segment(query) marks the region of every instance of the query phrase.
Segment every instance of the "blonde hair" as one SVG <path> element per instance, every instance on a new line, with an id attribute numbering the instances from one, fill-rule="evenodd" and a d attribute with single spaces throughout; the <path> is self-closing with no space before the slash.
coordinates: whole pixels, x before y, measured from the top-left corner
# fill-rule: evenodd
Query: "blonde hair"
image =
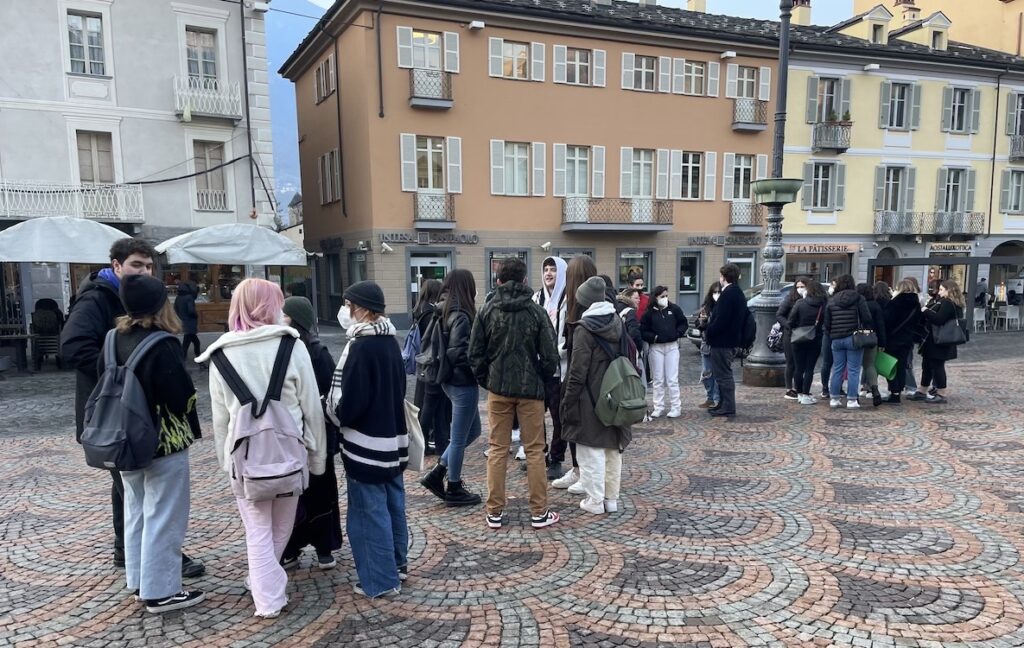
<path id="1" fill-rule="evenodd" d="M 127 333 L 136 326 L 146 329 L 151 329 L 155 328 L 173 334 L 180 334 L 182 329 L 181 321 L 175 312 L 171 303 L 166 301 L 160 311 L 154 314 L 137 317 L 133 317 L 129 315 L 124 315 L 117 318 L 115 326 L 118 333 Z"/>
<path id="2" fill-rule="evenodd" d="M 228 324 L 231 331 L 248 331 L 263 326 L 277 323 L 278 317 L 282 311 L 284 302 L 284 296 L 279 286 L 266 280 L 255 278 L 248 278 L 238 284 L 231 298 L 228 319 Z"/>
<path id="3" fill-rule="evenodd" d="M 942 281 L 940 285 L 946 289 L 948 298 L 957 306 L 961 308 L 965 308 L 965 300 L 962 292 L 957 282 L 950 280 Z"/>
<path id="4" fill-rule="evenodd" d="M 915 294 L 919 292 L 914 282 L 909 279 L 903 278 L 897 285 L 897 293 L 904 293 Z"/>

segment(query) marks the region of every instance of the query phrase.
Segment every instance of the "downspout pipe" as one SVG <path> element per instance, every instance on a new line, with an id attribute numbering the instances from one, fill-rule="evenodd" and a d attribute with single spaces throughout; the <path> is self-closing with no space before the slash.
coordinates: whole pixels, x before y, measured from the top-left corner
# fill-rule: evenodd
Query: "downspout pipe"
<path id="1" fill-rule="evenodd" d="M 376 13 L 376 35 L 377 57 L 378 92 L 379 106 L 379 110 L 378 117 L 382 119 L 385 117 L 384 106 L 383 74 L 382 51 L 382 36 L 381 32 L 382 28 L 381 22 L 384 0 L 380 0 Z"/>
<path id="2" fill-rule="evenodd" d="M 994 216 L 994 201 L 996 178 L 996 161 L 999 135 L 1000 131 L 1000 107 L 1002 103 L 1001 94 L 1001 82 L 1003 77 L 1011 71 L 1007 68 L 997 75 L 997 86 L 992 151 L 990 160 L 991 164 L 990 175 L 990 192 L 986 238 L 991 238 Z"/>
<path id="3" fill-rule="evenodd" d="M 251 114 L 250 109 L 251 97 L 249 92 L 247 44 L 245 18 L 245 3 L 238 2 L 240 19 L 242 51 L 243 61 L 243 84 L 245 96 L 245 114 L 247 147 L 249 162 L 250 193 L 252 208 L 252 217 L 257 219 L 256 192 L 254 169 L 255 161 L 253 151 L 251 123 Z"/>

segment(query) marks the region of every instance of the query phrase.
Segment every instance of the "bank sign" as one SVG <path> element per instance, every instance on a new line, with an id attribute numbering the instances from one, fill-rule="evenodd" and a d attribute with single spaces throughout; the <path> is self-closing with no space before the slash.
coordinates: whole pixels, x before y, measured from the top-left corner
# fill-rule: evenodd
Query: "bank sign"
<path id="1" fill-rule="evenodd" d="M 761 246 L 761 237 L 758 235 L 700 235 L 688 237 L 688 245 L 693 246 L 703 246 L 712 245 L 720 247 L 729 246 Z"/>
<path id="2" fill-rule="evenodd" d="M 397 244 L 436 245 L 476 245 L 481 241 L 476 233 L 463 233 L 447 231 L 437 232 L 386 232 L 379 235 L 380 243 Z"/>

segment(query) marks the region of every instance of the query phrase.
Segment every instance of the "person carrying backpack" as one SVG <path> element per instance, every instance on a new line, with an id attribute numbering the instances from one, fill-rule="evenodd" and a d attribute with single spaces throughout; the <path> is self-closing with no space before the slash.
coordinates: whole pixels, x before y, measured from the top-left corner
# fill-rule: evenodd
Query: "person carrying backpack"
<path id="1" fill-rule="evenodd" d="M 193 606 L 204 599 L 204 591 L 182 589 L 182 548 L 188 523 L 190 504 L 189 447 L 202 435 L 196 409 L 196 391 L 183 363 L 179 343 L 173 335 L 180 331 L 180 323 L 168 301 L 166 289 L 162 282 L 148 275 L 136 274 L 123 277 L 119 292 L 127 314 L 118 318 L 115 329 L 109 334 L 99 361 L 98 372 L 102 375 L 108 368 L 108 359 L 118 366 L 137 360 L 133 373 L 145 397 L 144 406 L 152 418 L 152 456 L 136 457 L 146 467 L 119 472 L 124 489 L 125 568 L 127 585 L 150 613 L 161 613 Z M 87 442 L 98 417 L 94 416 L 85 423 L 83 443 Z M 95 392 L 86 411 L 91 414 L 97 413 Z M 101 379 L 97 392 L 104 387 L 105 380 Z"/>
<path id="2" fill-rule="evenodd" d="M 288 454 L 289 466 L 299 462 L 294 474 L 324 475 L 326 465 L 326 436 L 323 412 L 312 362 L 304 345 L 293 343 L 300 336 L 295 329 L 282 325 L 284 297 L 279 287 L 268 281 L 250 278 L 240 282 L 232 296 L 228 319 L 229 331 L 208 347 L 196 362 L 213 361 L 209 374 L 213 427 L 218 464 L 228 477 L 245 529 L 249 576 L 246 580 L 256 606 L 255 617 L 276 618 L 288 602 L 285 592 L 288 577 L 280 562 L 294 526 L 299 496 L 305 484 L 299 483 L 288 493 L 272 493 L 268 496 L 246 477 L 258 470 L 266 472 L 270 459 L 262 452 L 249 452 L 255 441 L 263 441 L 268 433 L 284 450 L 289 437 L 301 446 L 298 458 Z M 239 385 L 225 370 L 233 371 L 256 403 L 243 405 L 238 393 Z M 271 383 L 276 365 L 279 369 L 279 399 L 266 399 L 272 394 Z M 259 430 L 259 424 L 267 416 L 275 417 L 272 430 Z M 278 483 L 289 475 L 275 473 L 273 482 Z M 268 407 L 262 415 L 257 416 L 260 405 Z"/>
<path id="3" fill-rule="evenodd" d="M 452 414 L 452 403 L 444 394 L 439 384 L 430 383 L 417 373 L 413 402 L 420 409 L 418 417 L 426 445 L 426 454 L 442 455 L 449 445 Z M 412 312 L 413 328 L 419 336 L 415 350 L 416 355 L 425 350 L 429 342 L 426 338 L 430 325 L 435 319 L 442 290 L 442 282 L 435 279 L 426 279 L 421 284 L 416 304 Z M 414 336 L 411 328 L 403 350 L 403 359 L 408 374 L 410 364 L 406 358 L 407 351 L 412 352 L 408 338 Z M 416 356 L 412 357 L 414 365 Z"/>
<path id="4" fill-rule="evenodd" d="M 599 277 L 591 277 L 576 290 L 575 301 L 584 311 L 580 321 L 571 323 L 573 346 L 568 367 L 561 412 L 564 438 L 577 444 L 577 457 L 580 468 L 580 483 L 585 496 L 579 505 L 582 510 L 595 514 L 617 511 L 621 473 L 621 455 L 632 439 L 630 426 L 606 425 L 599 416 L 598 400 L 603 397 L 602 385 L 605 375 L 624 343 L 628 345 L 623 322 L 616 314 L 614 305 L 604 299 L 605 281 Z M 641 416 L 646 413 L 645 388 L 637 375 Z"/>

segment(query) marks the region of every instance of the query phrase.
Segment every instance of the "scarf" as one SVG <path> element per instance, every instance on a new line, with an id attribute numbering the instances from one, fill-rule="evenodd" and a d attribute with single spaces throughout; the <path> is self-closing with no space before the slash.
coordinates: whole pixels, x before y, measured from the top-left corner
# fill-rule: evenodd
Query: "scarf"
<path id="1" fill-rule="evenodd" d="M 327 412 L 328 417 L 334 425 L 341 426 L 336 414 L 336 410 L 342 398 L 343 376 L 343 370 L 348 358 L 351 345 L 358 337 L 379 336 L 396 336 L 397 330 L 388 318 L 383 317 L 373 322 L 356 323 L 347 330 L 348 341 L 340 357 L 333 375 L 328 395 Z"/>

